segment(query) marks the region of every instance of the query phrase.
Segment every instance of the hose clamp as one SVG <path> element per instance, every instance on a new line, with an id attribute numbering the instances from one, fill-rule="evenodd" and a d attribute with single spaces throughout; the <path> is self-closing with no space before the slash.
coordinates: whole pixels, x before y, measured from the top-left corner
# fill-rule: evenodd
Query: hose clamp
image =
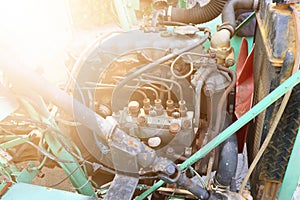
<path id="1" fill-rule="evenodd" d="M 234 34 L 235 30 L 233 26 L 228 22 L 224 22 L 224 23 L 217 27 L 217 29 L 218 31 L 224 29 L 228 30 L 229 31 L 231 36 Z"/>
<path id="2" fill-rule="evenodd" d="M 217 192 L 221 192 L 222 193 L 230 190 L 230 186 L 225 186 L 220 184 L 216 179 L 215 177 L 213 180 L 213 183 L 211 187 L 212 189 L 213 190 Z"/>

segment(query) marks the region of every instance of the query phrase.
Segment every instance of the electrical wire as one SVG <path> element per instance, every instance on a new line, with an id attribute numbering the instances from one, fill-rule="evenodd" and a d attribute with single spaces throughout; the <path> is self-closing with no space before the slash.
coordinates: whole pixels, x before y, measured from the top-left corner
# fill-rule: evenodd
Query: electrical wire
<path id="1" fill-rule="evenodd" d="M 198 177 L 200 181 L 202 186 L 203 186 L 204 189 L 207 189 L 208 187 L 206 183 L 196 170 L 192 167 L 191 166 L 189 167 L 193 172 L 194 173 L 195 173 L 197 177 Z"/>
<path id="2" fill-rule="evenodd" d="M 60 159 L 49 153 L 45 150 L 38 146 L 32 142 L 25 139 L 21 137 L 17 137 L 19 136 L 17 135 L 12 132 L 2 128 L 1 126 L 0 129 L 1 130 L 6 133 L 13 135 L 27 143 L 34 147 L 36 149 L 43 154 L 48 157 L 48 158 L 57 162 L 68 163 L 74 163 L 74 161 Z"/>
<path id="3" fill-rule="evenodd" d="M 69 153 L 79 160 L 79 162 L 85 163 L 90 165 L 94 168 L 92 169 L 98 169 L 96 170 L 100 169 L 110 173 L 114 174 L 118 173 L 116 171 L 112 170 L 109 168 L 105 167 L 101 164 L 95 162 L 91 162 L 85 159 L 81 156 L 72 151 L 71 149 L 61 138 L 57 137 L 56 137 L 58 140 L 66 150 Z M 60 131 L 56 129 L 52 129 L 52 130 L 57 132 L 61 135 L 64 136 Z"/>
<path id="4" fill-rule="evenodd" d="M 84 163 L 82 163 L 79 165 L 70 173 L 64 178 L 60 181 L 52 185 L 46 187 L 51 188 L 52 188 L 57 186 L 61 184 L 72 176 L 76 171 L 82 167 L 83 164 L 84 166 Z"/>

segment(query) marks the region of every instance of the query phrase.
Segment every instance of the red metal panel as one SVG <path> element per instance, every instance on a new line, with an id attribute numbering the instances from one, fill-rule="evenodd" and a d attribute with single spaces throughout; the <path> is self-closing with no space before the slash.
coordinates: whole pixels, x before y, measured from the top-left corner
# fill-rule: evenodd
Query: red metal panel
<path id="1" fill-rule="evenodd" d="M 248 53 L 248 45 L 247 40 L 243 37 L 241 44 L 241 46 L 238 58 L 236 67 L 237 79 L 236 87 L 235 108 L 235 114 L 238 119 L 252 107 L 254 88 L 253 66 L 254 50 L 254 44 L 249 56 Z M 241 154 L 246 140 L 248 125 L 243 126 L 237 133 L 238 141 L 238 149 Z"/>

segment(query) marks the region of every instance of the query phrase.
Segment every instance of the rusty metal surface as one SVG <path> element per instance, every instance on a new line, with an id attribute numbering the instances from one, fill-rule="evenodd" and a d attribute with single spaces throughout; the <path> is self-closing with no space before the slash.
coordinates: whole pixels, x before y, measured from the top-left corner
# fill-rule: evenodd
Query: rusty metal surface
<path id="1" fill-rule="evenodd" d="M 283 59 L 287 50 L 295 47 L 295 27 L 293 23 L 292 11 L 288 8 L 290 4 L 279 4 L 271 3 L 268 1 L 261 1 L 260 12 L 257 12 L 256 16 L 258 25 L 259 25 L 263 41 L 263 43 L 266 47 L 266 52 L 269 59 L 272 65 L 276 67 L 280 67 L 283 63 Z"/>
<path id="2" fill-rule="evenodd" d="M 139 179 L 135 177 L 132 177 L 118 174 L 116 175 L 115 175 L 114 179 L 110 188 L 104 199 L 105 200 L 125 199 L 131 199 L 138 183 Z"/>
<path id="3" fill-rule="evenodd" d="M 255 40 L 256 44 L 256 48 L 254 58 L 255 61 L 254 66 L 254 81 L 255 85 L 254 100 L 254 105 L 258 102 L 273 90 L 279 84 L 278 80 L 280 71 L 286 71 L 281 69 L 287 52 L 288 51 L 295 55 L 296 53 L 296 44 L 295 25 L 293 21 L 292 12 L 288 5 L 281 5 L 273 3 L 269 1 L 261 1 L 260 6 L 260 12 L 256 12 L 257 23 L 259 28 L 257 28 Z M 270 119 L 274 110 L 274 106 L 272 106 L 263 112 L 256 118 L 254 123 L 250 123 L 249 135 L 254 135 L 250 137 L 248 142 L 249 150 L 249 160 L 251 161 L 258 151 L 259 148 L 264 135 L 268 129 L 268 125 L 266 124 Z M 280 82 L 284 81 L 290 75 L 286 75 Z"/>

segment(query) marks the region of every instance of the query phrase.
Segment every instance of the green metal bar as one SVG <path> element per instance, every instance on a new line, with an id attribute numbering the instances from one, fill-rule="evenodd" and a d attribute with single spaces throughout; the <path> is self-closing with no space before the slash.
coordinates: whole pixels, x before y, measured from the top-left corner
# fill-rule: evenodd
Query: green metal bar
<path id="1" fill-rule="evenodd" d="M 22 136 L 18 138 L 5 142 L 0 144 L 0 148 L 5 150 L 5 149 L 9 148 L 25 143 L 27 141 L 29 141 L 29 135 L 25 135 L 27 136 Z"/>
<path id="2" fill-rule="evenodd" d="M 298 133 L 295 140 L 294 145 L 285 174 L 281 187 L 278 198 L 278 200 L 292 200 L 293 195 L 296 189 L 300 175 L 300 169 L 299 171 L 300 161 L 299 157 L 300 153 L 300 128 L 299 126 Z"/>
<path id="3" fill-rule="evenodd" d="M 137 21 L 138 22 L 136 17 L 135 10 L 138 6 L 139 8 L 139 1 L 133 0 L 127 0 L 124 2 L 126 6 L 125 9 L 126 16 L 128 20 L 131 27 L 131 28 L 135 25 L 137 25 Z"/>
<path id="4" fill-rule="evenodd" d="M 126 31 L 130 30 L 137 22 L 136 16 L 134 10 L 135 6 L 136 8 L 135 2 L 128 0 L 113 0 L 115 9 L 118 16 L 119 22 L 122 28 Z"/>
<path id="5" fill-rule="evenodd" d="M 68 163 L 58 162 L 58 163 L 64 170 L 68 176 L 71 176 L 69 178 L 73 185 L 79 193 L 90 196 L 95 197 L 96 197 L 96 194 L 90 182 L 85 175 L 75 157 L 69 153 L 57 139 L 50 133 L 49 133 L 45 135 L 45 140 L 53 154 L 60 159 L 70 161 L 72 161 L 72 163 Z M 26 101 L 22 101 L 23 104 L 31 117 L 38 120 L 43 120 L 43 122 L 52 126 L 57 126 L 55 122 L 51 117 L 50 119 L 50 112 L 49 114 L 48 112 L 49 116 L 41 116 L 35 109 L 31 104 Z M 41 104 L 46 105 L 42 101 Z M 47 110 L 46 106 L 44 110 Z M 54 133 L 52 134 L 56 134 L 58 133 Z"/>
<path id="6" fill-rule="evenodd" d="M 178 0 L 178 7 L 181 8 L 187 8 L 187 0 Z"/>
<path id="7" fill-rule="evenodd" d="M 253 12 L 244 20 L 243 21 L 243 22 L 239 24 L 240 25 L 236 28 L 234 33 L 233 36 L 237 34 L 235 33 L 237 33 L 246 25 L 255 17 L 255 12 Z"/>
<path id="8" fill-rule="evenodd" d="M 123 1 L 121 0 L 113 0 L 115 9 L 118 14 L 118 16 L 119 22 L 121 26 L 124 30 L 128 30 L 130 29 L 130 25 L 127 19 L 126 14 L 123 7 L 124 5 L 123 6 Z"/>
<path id="9" fill-rule="evenodd" d="M 98 200 L 98 198 L 93 198 L 89 196 L 86 196 L 72 192 L 61 190 L 46 187 L 23 183 L 14 183 L 12 186 L 7 189 L 6 193 L 1 196 L 1 200 L 16 200 L 20 199 L 25 200 L 56 200 Z M 2 183 L 1 187 L 2 185 L 2 188 L 4 187 Z"/>
<path id="10" fill-rule="evenodd" d="M 298 71 L 289 78 L 268 95 L 258 103 L 250 110 L 242 116 L 242 117 L 232 124 L 206 145 L 194 154 L 184 162 L 180 165 L 180 169 L 183 170 L 188 167 L 192 165 L 209 153 L 212 150 L 228 138 L 255 117 L 282 96 L 300 82 L 300 71 Z M 164 184 L 164 181 L 160 180 L 150 188 L 135 199 L 140 200 L 144 199 Z"/>
<path id="11" fill-rule="evenodd" d="M 1 135 L 0 137 L 0 141 L 4 141 L 2 142 L 11 140 L 22 137 L 26 137 L 28 135 L 22 134 L 24 135 Z"/>
<path id="12" fill-rule="evenodd" d="M 74 163 L 68 163 L 58 162 L 61 167 L 63 168 L 67 175 L 70 175 L 69 179 L 80 194 L 96 197 L 96 195 L 92 186 L 90 182 L 85 176 L 77 161 L 60 143 L 54 136 L 49 133 L 45 135 L 45 139 L 51 150 L 54 155 L 61 159 L 67 160 L 70 161 L 74 161 Z"/>

